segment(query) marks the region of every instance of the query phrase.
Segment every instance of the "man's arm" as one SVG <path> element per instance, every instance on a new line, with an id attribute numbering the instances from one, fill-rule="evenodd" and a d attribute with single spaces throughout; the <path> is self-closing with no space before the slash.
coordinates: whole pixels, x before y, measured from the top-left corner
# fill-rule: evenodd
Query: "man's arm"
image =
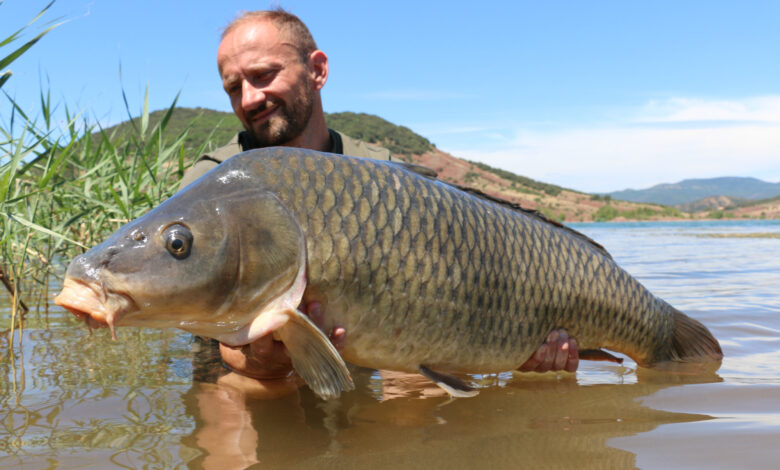
<path id="1" fill-rule="evenodd" d="M 200 156 L 192 166 L 186 170 L 180 182 L 179 191 L 222 162 L 234 155 L 240 153 L 244 150 L 243 143 L 246 137 L 242 137 L 243 132 L 239 132 L 233 136 L 227 144 L 211 151 Z"/>
<path id="2" fill-rule="evenodd" d="M 186 170 L 180 182 L 179 191 L 219 164 L 219 162 L 206 157 L 201 157 L 193 166 Z"/>
<path id="3" fill-rule="evenodd" d="M 293 370 L 291 361 L 282 342 L 273 340 L 272 335 L 267 335 L 246 346 L 232 347 L 220 343 L 220 352 L 223 361 L 230 369 L 239 374 L 262 381 L 287 380 Z M 569 338 L 565 330 L 561 329 L 552 331 L 547 339 L 525 364 L 517 370 L 525 372 L 565 371 L 574 372 L 578 369 L 578 346 L 575 338 Z M 321 303 L 313 302 L 306 305 L 304 311 L 318 327 L 323 325 L 323 313 Z M 346 340 L 346 331 L 343 327 L 337 326 L 331 330 L 329 337 L 337 350 L 342 350 Z"/>

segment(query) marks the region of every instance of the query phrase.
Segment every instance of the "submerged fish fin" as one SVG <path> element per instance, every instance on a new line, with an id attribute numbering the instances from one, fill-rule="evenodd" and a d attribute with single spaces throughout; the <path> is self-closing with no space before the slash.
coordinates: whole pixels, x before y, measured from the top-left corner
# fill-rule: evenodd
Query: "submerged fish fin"
<path id="1" fill-rule="evenodd" d="M 434 371 L 423 365 L 419 365 L 419 369 L 420 373 L 433 382 L 452 396 L 457 397 L 471 397 L 476 396 L 479 392 L 459 378 L 452 375 Z"/>
<path id="2" fill-rule="evenodd" d="M 720 346 L 717 340 L 703 324 L 696 320 L 673 308 L 673 316 L 674 322 L 672 342 L 672 350 L 670 360 L 681 362 L 712 362 L 719 361 L 724 357 Z"/>
<path id="3" fill-rule="evenodd" d="M 338 397 L 342 391 L 354 390 L 354 385 L 346 365 L 336 349 L 325 335 L 307 316 L 296 310 L 288 310 L 290 320 L 275 332 L 275 336 L 283 342 L 289 352 L 294 369 L 305 380 L 307 384 L 317 395 L 326 400 Z"/>
<path id="4" fill-rule="evenodd" d="M 614 362 L 619 364 L 623 364 L 623 358 L 617 357 L 606 351 L 599 349 L 585 349 L 578 352 L 579 359 L 585 360 L 598 361 L 605 361 Z"/>

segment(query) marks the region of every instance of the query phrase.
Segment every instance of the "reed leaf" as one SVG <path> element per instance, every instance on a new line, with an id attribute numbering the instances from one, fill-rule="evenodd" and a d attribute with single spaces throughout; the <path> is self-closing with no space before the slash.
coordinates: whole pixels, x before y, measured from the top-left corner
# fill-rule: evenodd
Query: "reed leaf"
<path id="1" fill-rule="evenodd" d="M 47 228 L 25 219 L 16 215 L 4 213 L 2 215 L 26 227 L 30 228 L 39 232 L 50 236 L 56 238 L 64 240 L 82 248 L 88 248 L 76 240 L 74 240 L 69 238 L 61 234 L 55 232 Z"/>
<path id="2" fill-rule="evenodd" d="M 33 38 L 9 54 L 4 57 L 0 58 L 0 71 L 6 68 L 12 63 L 20 57 L 26 52 L 42 38 L 52 30 L 62 24 L 62 22 L 51 25 Z M 18 39 L 24 31 L 43 16 L 56 1 L 52 0 L 49 4 L 44 7 L 29 23 L 12 34 L 0 42 L 0 47 L 5 47 Z M 0 80 L 0 88 L 10 78 L 11 74 L 9 71 L 5 71 Z M 0 6 L 3 4 L 0 1 Z"/>

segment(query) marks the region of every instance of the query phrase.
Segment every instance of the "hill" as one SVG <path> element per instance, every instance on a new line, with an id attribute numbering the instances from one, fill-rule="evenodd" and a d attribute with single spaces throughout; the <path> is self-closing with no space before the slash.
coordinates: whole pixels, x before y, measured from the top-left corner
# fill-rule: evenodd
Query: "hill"
<path id="1" fill-rule="evenodd" d="M 756 178 L 742 177 L 721 177 L 706 179 L 690 179 L 671 184 L 660 184 L 647 189 L 639 190 L 630 189 L 608 193 L 612 198 L 635 202 L 652 203 L 668 205 L 674 205 L 689 204 L 702 199 L 720 196 L 748 200 L 760 200 L 780 196 L 780 183 L 769 183 Z"/>
<path id="2" fill-rule="evenodd" d="M 363 113 L 344 112 L 325 114 L 328 126 L 354 137 L 389 148 L 394 155 L 406 161 L 419 164 L 437 171 L 441 180 L 477 189 L 491 196 L 507 200 L 538 211 L 555 220 L 571 222 L 618 220 L 666 220 L 696 217 L 757 217 L 780 218 L 780 200 L 765 201 L 757 205 L 742 207 L 735 211 L 716 204 L 690 215 L 681 213 L 679 209 L 658 204 L 625 201 L 613 196 L 588 194 L 541 182 L 478 162 L 465 161 L 438 149 L 428 140 L 406 127 L 393 124 L 377 116 Z M 185 151 L 194 149 L 205 143 L 207 149 L 223 145 L 242 129 L 234 114 L 202 108 L 176 108 L 162 138 L 172 140 L 188 127 L 189 131 L 185 144 Z M 125 122 L 107 130 L 108 134 L 126 132 L 130 122 Z M 164 110 L 150 113 L 150 128 L 164 116 Z M 197 155 L 190 155 L 190 163 L 196 159 Z"/>
<path id="3" fill-rule="evenodd" d="M 204 108 L 175 108 L 165 130 L 164 138 L 171 140 L 189 128 L 189 132 L 184 141 L 184 149 L 189 150 L 195 149 L 204 143 L 211 143 L 207 148 L 211 149 L 225 144 L 243 127 L 234 113 L 222 112 Z M 118 137 L 127 132 L 133 124 L 138 125 L 138 118 L 134 118 L 135 123 L 126 121 L 103 130 L 108 136 L 116 133 Z M 154 128 L 163 117 L 167 110 L 158 110 L 149 114 L 149 128 Z"/>
<path id="4" fill-rule="evenodd" d="M 686 212 L 690 212 L 691 218 L 758 219 L 775 219 L 780 218 L 780 196 L 756 201 L 725 197 L 720 197 L 706 198 L 687 205 L 676 206 Z"/>
<path id="5" fill-rule="evenodd" d="M 419 154 L 434 150 L 435 146 L 427 139 L 413 132 L 409 128 L 393 124 L 377 116 L 363 113 L 343 112 L 339 113 L 326 113 L 326 124 L 331 128 L 363 141 L 380 145 L 388 149 L 394 154 L 408 155 Z"/>
<path id="6" fill-rule="evenodd" d="M 726 196 L 711 196 L 688 203 L 683 204 L 679 204 L 675 206 L 682 211 L 690 213 L 717 210 L 723 210 L 727 208 L 734 208 L 738 206 L 749 202 L 748 200 Z"/>
<path id="7" fill-rule="evenodd" d="M 342 112 L 340 113 L 326 113 L 326 122 L 329 127 L 341 131 L 350 136 L 368 142 L 383 146 L 395 154 L 405 155 L 420 154 L 435 149 L 434 144 L 403 126 L 397 126 L 377 116 L 362 113 Z M 238 132 L 244 129 L 234 113 L 217 111 L 204 108 L 175 108 L 166 128 L 166 136 L 178 136 L 189 127 L 189 132 L 184 142 L 185 149 L 190 150 L 198 148 L 203 143 L 212 143 L 207 148 L 224 145 Z M 109 135 L 114 132 L 120 134 L 127 131 L 131 125 L 130 120 L 105 130 Z M 167 110 L 158 110 L 149 114 L 149 128 L 154 127 L 164 115 Z"/>

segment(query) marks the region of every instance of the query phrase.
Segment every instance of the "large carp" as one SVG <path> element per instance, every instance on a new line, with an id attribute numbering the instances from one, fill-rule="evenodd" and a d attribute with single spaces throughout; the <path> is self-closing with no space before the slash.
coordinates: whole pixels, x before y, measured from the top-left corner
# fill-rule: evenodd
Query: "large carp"
<path id="1" fill-rule="evenodd" d="M 423 373 L 439 383 L 460 386 L 450 373 L 486 373 L 514 370 L 526 361 L 553 328 L 565 328 L 585 348 L 606 348 L 625 353 L 643 367 L 671 361 L 704 362 L 721 360 L 719 343 L 703 325 L 656 297 L 616 264 L 601 246 L 579 233 L 514 206 L 457 189 L 407 165 L 284 148 L 249 151 L 231 158 L 150 212 L 124 226 L 106 240 L 72 261 L 56 303 L 87 319 L 90 325 L 176 327 L 232 345 L 247 344 L 271 332 L 287 346 L 295 369 L 320 397 L 334 397 L 353 386 L 344 362 L 323 333 L 296 309 L 302 300 L 322 302 L 326 331 L 338 324 L 348 331 L 342 355 L 349 362 L 366 367 Z"/>

